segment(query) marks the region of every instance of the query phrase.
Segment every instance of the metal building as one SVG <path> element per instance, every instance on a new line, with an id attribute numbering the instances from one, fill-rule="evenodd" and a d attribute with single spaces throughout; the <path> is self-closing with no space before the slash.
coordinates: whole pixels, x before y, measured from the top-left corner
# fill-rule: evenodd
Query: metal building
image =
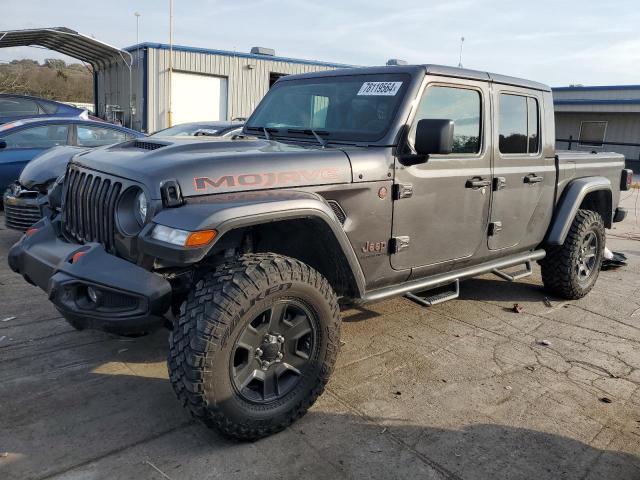
<path id="1" fill-rule="evenodd" d="M 613 151 L 624 154 L 627 160 L 627 167 L 640 172 L 640 85 L 630 85 L 628 86 L 572 86 L 553 89 L 556 127 L 557 148 L 565 149 L 569 148 L 582 150 Z"/>
<path id="2" fill-rule="evenodd" d="M 348 65 L 278 57 L 273 50 L 256 47 L 249 53 L 243 53 L 173 45 L 172 63 L 170 75 L 170 45 L 155 43 L 143 43 L 125 49 L 133 56 L 131 91 L 130 96 L 128 66 L 121 62 L 112 62 L 107 67 L 96 70 L 94 77 L 94 94 L 96 113 L 105 118 L 119 121 L 136 129 L 151 132 L 167 127 L 169 110 L 169 89 L 172 97 L 172 124 L 204 120 L 229 120 L 248 117 L 273 83 L 281 76 L 344 67 Z"/>

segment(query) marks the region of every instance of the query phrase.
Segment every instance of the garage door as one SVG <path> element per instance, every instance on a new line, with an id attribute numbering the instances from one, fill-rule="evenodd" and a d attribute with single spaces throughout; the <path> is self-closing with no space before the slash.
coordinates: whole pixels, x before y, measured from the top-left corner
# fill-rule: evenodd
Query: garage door
<path id="1" fill-rule="evenodd" d="M 172 99 L 173 121 L 174 125 L 187 122 L 202 121 L 227 120 L 227 79 L 222 77 L 185 73 L 173 71 L 172 76 Z"/>

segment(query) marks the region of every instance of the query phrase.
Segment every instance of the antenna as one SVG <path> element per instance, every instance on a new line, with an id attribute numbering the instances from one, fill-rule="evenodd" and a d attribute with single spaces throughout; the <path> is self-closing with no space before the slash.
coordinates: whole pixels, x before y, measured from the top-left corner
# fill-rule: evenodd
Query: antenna
<path id="1" fill-rule="evenodd" d="M 465 38 L 463 35 L 460 39 L 460 43 L 459 60 L 458 68 L 463 68 L 462 60 L 463 50 L 464 40 L 465 42 Z"/>

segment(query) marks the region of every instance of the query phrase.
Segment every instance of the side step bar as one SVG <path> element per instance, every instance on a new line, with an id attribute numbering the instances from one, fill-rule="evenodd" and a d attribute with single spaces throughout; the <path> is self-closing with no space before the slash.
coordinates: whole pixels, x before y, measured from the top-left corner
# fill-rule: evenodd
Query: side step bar
<path id="1" fill-rule="evenodd" d="M 512 282 L 516 281 L 522 278 L 529 276 L 533 273 L 532 263 L 529 259 L 529 261 L 524 262 L 525 268 L 524 270 L 512 273 L 508 273 L 498 269 L 493 269 L 492 273 L 501 278 L 507 281 Z"/>
<path id="2" fill-rule="evenodd" d="M 427 291 L 415 293 L 411 292 L 406 293 L 405 297 L 421 305 L 429 307 L 441 303 L 458 298 L 460 293 L 459 280 L 455 280 L 452 284 L 447 286 L 453 286 L 453 290 L 446 290 L 437 292 Z"/>
<path id="3" fill-rule="evenodd" d="M 461 280 L 478 276 L 486 273 L 490 273 L 514 266 L 533 262 L 544 258 L 547 253 L 543 250 L 536 250 L 534 251 L 516 254 L 458 270 L 439 274 L 407 282 L 402 284 L 375 290 L 368 292 L 360 299 L 355 302 L 357 304 L 369 303 L 378 301 L 412 292 L 418 292 L 452 283 Z"/>

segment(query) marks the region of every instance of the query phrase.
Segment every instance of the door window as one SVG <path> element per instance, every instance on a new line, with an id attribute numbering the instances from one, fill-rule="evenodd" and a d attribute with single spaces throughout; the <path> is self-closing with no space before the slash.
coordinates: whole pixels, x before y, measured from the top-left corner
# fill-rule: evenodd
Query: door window
<path id="1" fill-rule="evenodd" d="M 539 149 L 539 122 L 538 103 L 536 99 L 530 97 L 508 94 L 500 94 L 499 117 L 499 149 L 502 154 L 528 154 L 537 153 Z"/>
<path id="2" fill-rule="evenodd" d="M 68 125 L 44 125 L 36 127 L 26 128 L 2 137 L 7 142 L 7 148 L 50 148 L 55 146 L 67 144 Z"/>
<path id="3" fill-rule="evenodd" d="M 132 137 L 123 132 L 114 129 L 101 127 L 82 125 L 77 125 L 77 142 L 78 146 L 89 147 L 94 147 L 119 143 Z"/>
<path id="4" fill-rule="evenodd" d="M 409 133 L 409 140 L 412 146 L 415 141 L 415 133 L 418 121 L 424 119 L 449 119 L 454 121 L 454 134 L 453 153 L 476 153 L 480 152 L 481 112 L 481 101 L 480 94 L 477 90 L 439 86 L 430 86 L 424 93 L 420 103 L 416 117 Z"/>

